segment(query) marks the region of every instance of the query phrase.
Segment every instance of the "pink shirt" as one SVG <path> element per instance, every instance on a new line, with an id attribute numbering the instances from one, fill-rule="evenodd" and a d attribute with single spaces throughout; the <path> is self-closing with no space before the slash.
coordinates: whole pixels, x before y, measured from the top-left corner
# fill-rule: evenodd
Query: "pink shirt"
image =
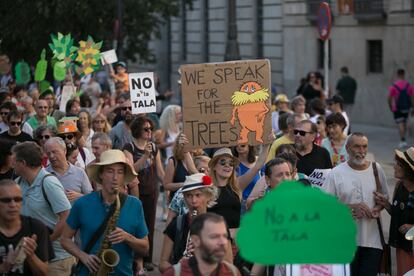
<path id="1" fill-rule="evenodd" d="M 393 98 L 392 99 L 392 110 L 393 112 L 397 111 L 397 107 L 396 105 L 398 97 L 400 92 L 393 86 L 393 85 L 389 87 L 389 97 Z M 394 84 L 396 85 L 402 90 L 406 87 L 407 81 L 405 80 L 397 80 Z M 409 85 L 408 90 L 408 94 L 411 98 L 414 94 L 414 90 L 412 86 L 413 85 Z"/>

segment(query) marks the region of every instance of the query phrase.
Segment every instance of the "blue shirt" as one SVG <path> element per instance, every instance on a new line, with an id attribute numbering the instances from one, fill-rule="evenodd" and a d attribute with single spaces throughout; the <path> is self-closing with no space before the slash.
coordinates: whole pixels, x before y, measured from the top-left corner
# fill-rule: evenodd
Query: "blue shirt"
<path id="1" fill-rule="evenodd" d="M 74 230 L 79 229 L 81 238 L 82 250 L 84 249 L 105 218 L 110 208 L 110 206 L 102 201 L 101 192 L 93 192 L 78 199 L 74 204 L 66 223 Z M 128 195 L 122 208 L 117 222 L 117 226 L 137 238 L 143 238 L 149 234 L 145 223 L 143 210 L 141 201 L 134 197 Z M 123 275 L 128 276 L 133 275 L 132 265 L 134 258 L 134 251 L 125 242 L 111 246 L 120 255 L 120 263 L 115 267 L 114 275 Z M 88 254 L 96 254 L 100 249 L 102 241 L 101 236 Z M 88 269 L 83 265 L 78 275 L 89 275 Z"/>
<path id="2" fill-rule="evenodd" d="M 58 216 L 57 214 L 70 209 L 71 205 L 64 192 L 64 188 L 60 182 L 55 176 L 43 177 L 49 173 L 45 170 L 41 169 L 30 186 L 27 181 L 22 178 L 18 178 L 17 181 L 19 184 L 22 191 L 23 202 L 21 212 L 22 215 L 29 216 L 39 220 L 51 229 L 54 229 L 58 221 Z M 62 248 L 58 239 L 57 241 L 53 241 L 53 246 L 55 253 L 55 258 L 51 261 L 63 260 L 72 256 Z M 51 206 L 49 206 L 43 195 L 41 186 L 43 181 L 44 189 Z"/>

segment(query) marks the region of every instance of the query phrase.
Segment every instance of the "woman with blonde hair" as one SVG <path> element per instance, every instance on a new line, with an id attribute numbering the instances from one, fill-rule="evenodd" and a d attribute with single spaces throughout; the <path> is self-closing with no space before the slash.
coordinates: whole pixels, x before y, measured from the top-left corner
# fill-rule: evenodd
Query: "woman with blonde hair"
<path id="1" fill-rule="evenodd" d="M 160 130 L 159 135 L 156 135 L 156 142 L 158 149 L 165 149 L 165 157 L 166 163 L 173 154 L 173 145 L 181 130 L 181 124 L 182 118 L 181 107 L 177 105 L 168 105 L 163 111 L 160 117 Z"/>
<path id="2" fill-rule="evenodd" d="M 101 113 L 98 113 L 93 117 L 92 122 L 92 128 L 96 134 L 97 133 L 102 132 L 108 134 L 111 130 L 111 126 L 108 121 L 106 116 L 105 115 Z"/>

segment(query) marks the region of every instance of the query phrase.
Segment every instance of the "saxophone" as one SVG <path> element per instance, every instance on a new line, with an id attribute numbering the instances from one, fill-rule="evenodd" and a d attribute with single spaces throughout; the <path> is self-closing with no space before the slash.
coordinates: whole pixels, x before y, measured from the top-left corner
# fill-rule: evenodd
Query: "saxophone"
<path id="1" fill-rule="evenodd" d="M 101 247 L 97 255 L 99 259 L 100 257 L 101 263 L 100 267 L 98 272 L 91 274 L 97 276 L 106 276 L 113 271 L 118 264 L 120 260 L 119 254 L 115 250 L 111 249 L 111 243 L 109 242 L 108 235 L 116 229 L 116 225 L 120 214 L 121 205 L 119 195 L 117 195 L 115 203 L 115 209 L 114 213 L 109 220 L 109 221 L 104 233 L 104 238 L 102 242 Z"/>
<path id="2" fill-rule="evenodd" d="M 191 238 L 190 231 L 189 231 L 187 236 L 186 247 L 184 252 L 183 253 L 183 257 L 188 258 L 192 257 L 194 255 L 190 252 L 189 251 L 189 246 L 191 242 Z M 191 216 L 191 220 L 196 216 L 197 216 L 198 213 L 196 209 L 195 208 L 192 212 Z"/>

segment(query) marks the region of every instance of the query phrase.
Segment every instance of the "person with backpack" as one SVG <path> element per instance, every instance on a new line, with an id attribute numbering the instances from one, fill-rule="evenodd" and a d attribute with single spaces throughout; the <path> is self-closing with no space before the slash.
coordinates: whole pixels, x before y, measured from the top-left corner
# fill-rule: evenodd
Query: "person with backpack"
<path id="1" fill-rule="evenodd" d="M 225 258 L 227 249 L 226 248 L 229 243 L 228 238 L 228 231 L 225 220 L 223 217 L 214 213 L 205 213 L 196 217 L 191 224 L 190 229 L 190 233 L 193 245 L 193 256 L 184 259 L 163 273 L 164 276 L 175 276 L 206 275 L 235 276 L 239 276 L 241 275 L 238 269 L 232 264 L 226 261 Z"/>
<path id="2" fill-rule="evenodd" d="M 398 127 L 400 136 L 400 142 L 398 146 L 399 148 L 403 148 L 407 147 L 406 139 L 405 139 L 407 128 L 407 119 L 409 115 L 411 107 L 414 106 L 414 91 L 412 85 L 405 80 L 405 69 L 397 69 L 397 79 L 389 88 L 388 100 L 388 104 L 390 109 L 393 113 L 394 119 Z"/>
<path id="3" fill-rule="evenodd" d="M 177 216 L 169 223 L 164 232 L 164 239 L 161 253 L 159 269 L 162 273 L 166 272 L 169 268 L 178 263 L 188 259 L 194 252 L 194 245 L 191 241 L 190 229 L 192 221 L 198 216 L 207 212 L 207 208 L 215 204 L 217 199 L 217 188 L 214 186 L 210 177 L 202 173 L 197 173 L 186 177 L 182 189 L 184 199 L 189 211 L 187 214 Z M 231 242 L 226 242 L 224 259 L 231 261 L 233 259 L 231 247 Z M 230 233 L 227 227 L 227 236 L 230 240 Z"/>

